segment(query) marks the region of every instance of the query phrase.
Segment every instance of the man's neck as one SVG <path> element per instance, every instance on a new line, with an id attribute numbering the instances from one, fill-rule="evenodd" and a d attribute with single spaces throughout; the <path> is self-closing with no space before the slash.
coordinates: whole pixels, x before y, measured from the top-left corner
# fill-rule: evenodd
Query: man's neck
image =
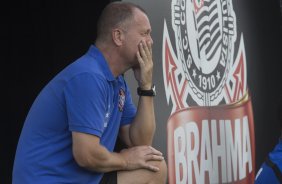
<path id="1" fill-rule="evenodd" d="M 123 64 L 123 60 L 118 52 L 117 48 L 114 47 L 114 46 L 102 44 L 100 46 L 99 44 L 95 46 L 101 51 L 101 52 L 106 60 L 107 63 L 113 75 L 116 77 L 124 73 L 127 69 Z"/>

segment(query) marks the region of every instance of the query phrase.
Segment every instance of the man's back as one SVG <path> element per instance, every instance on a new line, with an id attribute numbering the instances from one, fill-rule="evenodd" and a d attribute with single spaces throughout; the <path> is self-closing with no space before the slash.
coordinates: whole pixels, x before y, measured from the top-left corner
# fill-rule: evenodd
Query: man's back
<path id="1" fill-rule="evenodd" d="M 77 110 L 73 110 L 77 105 L 74 101 L 81 98 L 87 94 L 87 91 L 79 89 L 80 87 L 91 88 L 92 80 L 101 80 L 101 83 L 108 83 L 105 78 L 103 82 L 103 77 L 106 65 L 104 59 L 100 60 L 96 58 L 103 56 L 97 50 L 92 47 L 88 53 L 69 66 L 57 75 L 52 81 L 48 83 L 35 100 L 29 112 L 24 125 L 18 145 L 14 166 L 13 175 L 13 183 L 51 183 L 65 183 L 69 182 L 76 183 L 97 183 L 102 174 L 96 174 L 78 166 L 74 159 L 72 152 L 72 130 L 87 132 L 87 125 L 83 126 L 79 122 L 93 122 L 97 116 L 87 116 L 87 109 L 92 107 L 82 107 Z M 114 127 L 108 127 L 114 131 L 104 131 L 104 123 L 97 119 L 96 121 L 101 123 L 100 129 L 95 127 L 88 132 L 101 137 L 102 133 L 111 135 L 111 141 L 106 138 L 108 149 L 113 149 L 118 131 L 119 122 L 115 123 Z M 99 96 L 96 89 L 92 89 L 92 96 L 106 102 L 108 101 Z M 74 93 L 68 92 L 73 90 L 80 95 L 70 97 Z M 77 88 L 73 86 L 74 81 L 80 81 Z M 114 96 L 106 94 L 112 91 L 106 88 L 107 93 L 102 94 L 106 96 Z M 81 116 L 84 120 L 76 119 L 76 116 Z M 103 112 L 96 112 L 99 114 L 106 114 Z M 79 109 L 83 110 L 80 114 Z M 104 138 L 101 141 L 103 144 Z"/>

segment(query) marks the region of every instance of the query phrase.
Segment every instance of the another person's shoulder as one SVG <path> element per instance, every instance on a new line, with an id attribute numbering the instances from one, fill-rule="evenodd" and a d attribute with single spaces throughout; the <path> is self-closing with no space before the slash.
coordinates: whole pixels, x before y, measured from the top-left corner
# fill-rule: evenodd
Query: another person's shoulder
<path id="1" fill-rule="evenodd" d="M 265 163 L 263 163 L 263 164 L 259 170 L 256 176 L 255 181 L 254 183 L 257 184 L 270 184 L 268 183 L 275 184 L 279 184 L 279 182 L 276 176 L 271 167 L 270 167 Z"/>
<path id="2" fill-rule="evenodd" d="M 255 184 L 265 184 L 272 183 L 270 184 L 281 183 L 278 181 L 282 179 L 282 148 L 282 143 L 281 138 L 278 143 L 275 147 L 268 155 L 265 161 L 257 173 L 255 181 Z"/>

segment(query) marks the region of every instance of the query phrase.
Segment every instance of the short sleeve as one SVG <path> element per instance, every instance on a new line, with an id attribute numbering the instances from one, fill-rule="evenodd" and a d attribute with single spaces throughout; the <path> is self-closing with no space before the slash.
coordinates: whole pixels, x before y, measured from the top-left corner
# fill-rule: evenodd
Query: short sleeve
<path id="1" fill-rule="evenodd" d="M 64 90 L 65 99 L 66 103 L 69 128 L 70 131 L 74 131 L 92 134 L 101 137 L 104 129 L 104 121 L 106 109 L 106 94 L 107 88 L 106 82 L 102 78 L 98 76 L 94 76 L 88 73 L 84 73 L 76 76 L 71 79 L 67 84 Z"/>

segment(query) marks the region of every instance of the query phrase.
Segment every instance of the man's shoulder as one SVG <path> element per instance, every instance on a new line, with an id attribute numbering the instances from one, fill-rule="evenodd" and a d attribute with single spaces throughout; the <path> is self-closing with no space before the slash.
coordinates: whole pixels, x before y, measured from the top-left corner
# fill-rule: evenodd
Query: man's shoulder
<path id="1" fill-rule="evenodd" d="M 102 75 L 101 68 L 95 58 L 92 57 L 88 55 L 83 55 L 72 63 L 67 66 L 61 73 L 64 75 L 67 75 L 74 76 L 78 75 L 82 73 L 88 73 L 94 75 Z"/>

